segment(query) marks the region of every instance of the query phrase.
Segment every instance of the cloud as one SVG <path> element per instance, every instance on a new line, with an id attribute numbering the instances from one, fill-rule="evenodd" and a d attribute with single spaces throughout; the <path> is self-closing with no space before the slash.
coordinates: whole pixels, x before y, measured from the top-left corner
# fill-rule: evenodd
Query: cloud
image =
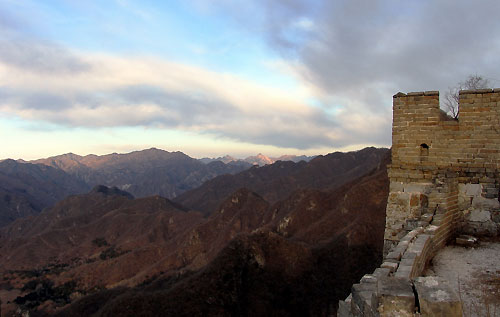
<path id="1" fill-rule="evenodd" d="M 500 53 L 500 22 L 496 15 L 500 8 L 500 1 L 486 0 L 479 3 L 464 0 L 454 1 L 445 0 L 412 2 L 395 0 L 362 1 L 358 0 L 320 1 L 255 1 L 252 16 L 264 17 L 256 20 L 241 18 L 236 19 L 246 29 L 261 33 L 271 49 L 281 54 L 280 69 L 286 74 L 291 74 L 313 93 L 316 100 L 323 100 L 323 109 L 338 105 L 340 110 L 333 116 L 331 127 L 345 144 L 367 143 L 390 144 L 391 111 L 392 95 L 399 91 L 439 90 L 443 92 L 471 74 L 479 74 L 487 78 L 493 78 L 494 84 L 499 85 Z M 218 6 L 226 15 L 239 17 L 244 12 L 235 5 Z"/>
<path id="2" fill-rule="evenodd" d="M 21 39 L 5 35 L 0 38 L 0 61 L 15 67 L 27 69 L 45 74 L 54 73 L 61 75 L 72 74 L 89 70 L 90 65 L 81 59 L 77 58 L 67 50 L 59 46 L 34 40 L 27 44 L 27 39 Z"/>
<path id="3" fill-rule="evenodd" d="M 330 2 L 321 21 L 321 30 L 312 37 L 307 45 L 300 48 L 301 60 L 306 67 L 311 80 L 329 93 L 338 93 L 342 91 L 351 91 L 383 82 L 389 84 L 388 88 L 405 90 L 440 89 L 453 84 L 471 72 L 488 72 L 491 66 L 485 57 L 490 56 L 492 50 L 498 52 L 500 47 L 492 45 L 499 36 L 490 30 L 499 30 L 500 24 L 493 13 L 500 8 L 498 1 L 486 1 L 479 6 L 468 1 L 422 1 L 418 6 L 396 1 L 373 1 L 367 7 L 364 1 L 341 1 L 336 3 Z M 498 66 L 500 57 L 493 61 Z"/>
<path id="4" fill-rule="evenodd" d="M 152 58 L 137 58 L 86 54 L 85 59 L 89 67 L 85 71 L 75 72 L 70 76 L 62 76 L 57 73 L 46 73 L 3 60 L 0 64 L 0 74 L 8 74 L 9 78 L 0 75 L 0 111 L 27 120 L 39 120 L 68 127 L 94 128 L 136 126 L 183 130 L 251 143 L 303 149 L 340 146 L 344 144 L 342 132 L 335 129 L 335 118 L 321 109 L 312 107 L 305 102 L 302 92 L 291 92 L 264 86 L 228 73 L 218 73 L 194 66 Z M 76 54 L 75 59 L 84 59 Z"/>
<path id="5" fill-rule="evenodd" d="M 70 75 L 76 73 L 88 71 L 90 66 L 84 59 L 78 57 L 69 50 L 61 46 L 49 41 L 45 41 L 29 33 L 33 33 L 26 24 L 17 17 L 13 16 L 0 6 L 0 62 L 10 66 L 44 74 Z"/>
<path id="6" fill-rule="evenodd" d="M 383 83 L 390 89 L 422 89 L 445 88 L 461 80 L 471 73 L 491 73 L 491 65 L 499 65 L 500 23 L 495 14 L 500 8 L 500 2 L 493 0 L 486 0 L 479 3 L 464 0 L 454 1 L 447 0 L 410 2 L 395 0 L 381 0 L 367 1 L 357 0 L 319 1 L 291 0 L 287 1 L 256 1 L 258 14 L 264 18 L 255 20 L 239 19 L 240 24 L 259 24 L 259 26 L 244 26 L 249 29 L 258 30 L 267 38 L 269 46 L 284 54 L 284 58 L 295 64 L 303 79 L 331 94 L 340 94 Z M 237 6 L 225 6 L 221 8 L 229 15 L 240 16 Z M 313 22 L 313 27 L 303 29 L 308 31 L 297 34 L 299 25 L 308 25 Z"/>
<path id="7" fill-rule="evenodd" d="M 250 143 L 302 149 L 326 147 L 334 148 L 357 144 L 390 145 L 392 95 L 399 91 L 444 90 L 474 72 L 488 78 L 500 78 L 495 71 L 500 68 L 500 23 L 495 15 L 500 8 L 500 3 L 492 0 L 482 1 L 480 5 L 467 1 L 430 0 L 414 2 L 391 0 L 312 1 L 298 0 L 266 1 L 220 1 L 192 0 L 203 14 L 224 17 L 231 25 L 261 37 L 279 58 L 262 62 L 285 76 L 291 76 L 298 84 L 296 90 L 286 90 L 263 85 L 228 72 L 216 72 L 200 67 L 158 58 L 139 56 L 134 57 L 80 52 L 20 32 L 15 19 L 0 20 L 0 112 L 29 120 L 38 120 L 69 127 L 151 127 L 182 130 Z"/>
<path id="8" fill-rule="evenodd" d="M 300 29 L 308 31 L 312 31 L 314 28 L 314 23 L 311 19 L 303 17 L 300 18 L 298 18 L 294 23 L 293 21 L 293 26 Z"/>

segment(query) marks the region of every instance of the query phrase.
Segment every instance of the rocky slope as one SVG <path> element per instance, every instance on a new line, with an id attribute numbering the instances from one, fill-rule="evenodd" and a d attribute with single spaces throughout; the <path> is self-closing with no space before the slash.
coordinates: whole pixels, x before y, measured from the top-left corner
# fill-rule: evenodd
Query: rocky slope
<path id="1" fill-rule="evenodd" d="M 160 277 L 136 287 L 101 291 L 83 298 L 59 312 L 59 316 L 82 316 L 89 313 L 99 316 L 129 315 L 140 314 L 146 316 L 154 316 L 160 314 L 184 316 L 328 316 L 335 313 L 337 300 L 348 295 L 351 285 L 365 273 L 374 269 L 381 259 L 385 207 L 388 190 L 388 181 L 384 166 L 359 180 L 353 181 L 336 190 L 324 191 L 312 190 L 296 192 L 284 201 L 269 207 L 267 212 L 256 216 L 257 224 L 260 220 L 265 224 L 248 234 L 239 234 L 205 267 L 195 272 L 184 272 L 175 276 Z M 216 214 L 224 215 L 231 205 L 245 208 L 241 195 L 254 202 L 262 200 L 249 191 L 241 190 L 225 203 Z"/>
<path id="2" fill-rule="evenodd" d="M 56 314 L 58 316 L 157 316 L 161 315 L 170 316 L 329 316 L 335 313 L 335 301 L 344 296 L 342 289 L 349 289 L 352 283 L 366 270 L 373 269 L 378 257 L 366 246 L 350 246 L 342 236 L 328 245 L 312 249 L 284 238 L 271 232 L 260 232 L 250 235 L 240 236 L 234 240 L 219 254 L 217 258 L 201 271 L 171 278 L 160 278 L 148 284 L 129 289 L 104 290 L 83 298 Z"/>
<path id="3" fill-rule="evenodd" d="M 3 290 L 10 288 L 11 304 L 4 309 L 13 309 L 16 305 L 39 312 L 74 316 L 95 315 L 258 315 L 265 312 L 275 315 L 325 315 L 332 312 L 337 299 L 346 296 L 353 281 L 377 265 L 381 255 L 388 183 L 384 162 L 379 162 L 371 173 L 334 189 L 299 189 L 274 204 L 249 189 L 241 188 L 228 195 L 208 217 L 160 197 L 133 199 L 123 191 L 100 186 L 85 195 L 71 197 L 33 218 L 22 219 L 0 230 L 0 267 L 2 271 Z M 60 308 L 71 302 L 64 310 Z"/>

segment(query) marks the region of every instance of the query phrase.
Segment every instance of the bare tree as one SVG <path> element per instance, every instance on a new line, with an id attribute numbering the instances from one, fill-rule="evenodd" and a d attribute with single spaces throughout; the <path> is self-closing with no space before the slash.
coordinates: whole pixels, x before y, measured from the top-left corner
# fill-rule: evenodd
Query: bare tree
<path id="1" fill-rule="evenodd" d="M 444 105 L 447 111 L 453 118 L 458 119 L 459 113 L 459 90 L 480 89 L 489 88 L 489 81 L 481 76 L 475 75 L 469 75 L 464 82 L 459 82 L 455 87 L 449 88 L 445 95 Z"/>

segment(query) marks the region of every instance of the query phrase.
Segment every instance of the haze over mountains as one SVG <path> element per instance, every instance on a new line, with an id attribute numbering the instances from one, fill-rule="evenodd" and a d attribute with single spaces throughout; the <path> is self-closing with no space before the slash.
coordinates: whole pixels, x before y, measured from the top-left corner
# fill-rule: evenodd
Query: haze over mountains
<path id="1" fill-rule="evenodd" d="M 350 283 L 379 261 L 384 223 L 384 211 L 388 188 L 386 169 L 388 149 L 367 148 L 361 151 L 320 156 L 308 162 L 280 162 L 214 178 L 198 188 L 185 192 L 174 201 L 158 196 L 135 198 L 121 190 L 100 185 L 85 194 L 71 196 L 33 216 L 20 219 L 0 229 L 0 265 L 3 281 L 0 285 L 0 294 L 10 302 L 5 309 L 21 308 L 41 315 L 58 313 L 71 316 L 98 315 L 134 314 L 155 315 L 165 312 L 181 315 L 248 313 L 253 310 L 274 311 L 278 315 L 288 315 L 295 310 L 307 313 L 316 312 L 321 315 L 334 310 L 332 304 L 349 292 Z M 105 165 L 121 173 L 119 177 L 132 179 L 131 161 L 141 166 L 132 171 L 155 169 L 156 157 L 172 157 L 172 162 L 185 161 L 184 154 L 147 149 L 145 162 L 130 156 L 82 157 L 68 155 L 52 159 L 47 163 L 66 169 L 68 173 L 54 167 L 8 161 L 10 165 L 46 170 L 81 180 L 93 178 L 92 169 L 103 171 Z M 211 162 L 217 166 L 225 167 L 223 162 Z M 126 299 L 128 312 L 122 310 Z M 319 292 L 326 284 L 329 291 Z"/>

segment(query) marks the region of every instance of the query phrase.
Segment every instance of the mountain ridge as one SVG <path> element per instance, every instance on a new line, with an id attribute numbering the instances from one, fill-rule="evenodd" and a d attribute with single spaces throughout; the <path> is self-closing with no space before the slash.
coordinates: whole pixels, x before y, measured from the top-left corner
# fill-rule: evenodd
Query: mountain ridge
<path id="1" fill-rule="evenodd" d="M 198 160 L 204 163 L 208 163 L 216 161 L 220 161 L 225 163 L 236 162 L 241 162 L 241 163 L 245 162 L 254 165 L 262 166 L 275 163 L 278 161 L 291 161 L 297 163 L 301 161 L 309 162 L 317 156 L 295 155 L 282 155 L 278 157 L 270 157 L 259 153 L 259 154 L 241 159 L 238 159 L 230 155 L 226 155 L 222 157 L 212 158 L 205 157 Z"/>
<path id="2" fill-rule="evenodd" d="M 303 188 L 337 188 L 348 180 L 361 176 L 377 166 L 384 155 L 388 153 L 389 149 L 369 147 L 358 151 L 344 153 L 338 152 L 318 156 L 309 162 L 301 161 L 297 163 L 289 161 L 279 161 L 273 164 L 260 167 L 255 166 L 236 174 L 218 176 L 206 182 L 201 186 L 180 195 L 173 199 L 178 203 L 207 215 L 214 211 L 223 199 L 239 188 L 246 187 L 260 195 L 271 203 L 283 199 L 295 190 Z"/>
<path id="3" fill-rule="evenodd" d="M 349 285 L 363 270 L 376 264 L 380 252 L 385 219 L 384 215 L 388 189 L 386 162 L 379 160 L 369 174 L 356 178 L 349 172 L 350 180 L 336 188 L 298 188 L 282 199 L 272 203 L 243 185 L 225 197 L 214 211 L 207 215 L 184 208 L 177 203 L 158 196 L 133 199 L 122 191 L 110 188 L 97 187 L 83 195 L 71 196 L 36 216 L 18 220 L 0 230 L 0 267 L 10 271 L 2 272 L 4 282 L 19 292 L 15 301 L 23 307 L 39 307 L 50 314 L 57 313 L 53 309 L 66 303 L 75 302 L 64 311 L 73 316 L 94 306 L 101 314 L 110 311 L 124 313 L 117 295 L 129 298 L 130 308 L 137 313 L 148 300 L 134 301 L 127 296 L 142 298 L 140 294 L 146 287 L 167 304 L 166 311 L 200 309 L 212 298 L 225 298 L 217 307 L 223 311 L 233 309 L 237 304 L 230 298 L 239 298 L 251 306 L 238 306 L 241 312 L 248 311 L 249 307 L 272 308 L 272 297 L 281 302 L 280 309 L 297 308 L 290 300 L 304 297 L 319 305 L 304 304 L 304 310 L 316 310 L 312 306 L 322 307 L 319 311 L 328 311 L 327 298 L 316 292 L 321 286 L 314 281 L 315 274 L 330 274 L 331 267 L 336 265 L 342 274 L 328 276 L 328 285 Z M 71 285 L 67 290 L 69 299 L 71 294 L 90 294 L 79 301 L 53 298 L 52 304 L 38 293 L 29 290 L 19 291 L 27 285 L 42 283 L 43 279 L 50 279 L 55 288 Z M 332 173 L 338 169 L 328 166 L 334 162 L 341 164 L 343 155 L 336 154 L 314 166 L 323 169 L 322 173 Z M 349 265 L 351 260 L 337 263 L 345 255 L 369 259 L 361 267 Z M 361 253 L 339 253 L 338 257 L 329 257 L 330 251 L 347 250 L 359 244 Z M 280 164 L 298 165 L 292 162 L 282 162 L 273 168 L 255 167 L 251 169 L 275 172 L 282 171 Z M 370 161 L 375 157 L 385 157 L 383 151 L 372 157 L 373 148 L 358 158 Z M 333 292 L 327 291 L 328 299 L 341 298 L 348 289 Z M 291 297 L 283 291 L 291 287 L 302 290 Z M 96 292 L 100 288 L 109 288 L 112 295 Z M 190 298 L 190 289 L 199 290 L 196 299 Z M 99 294 L 100 304 L 96 304 L 91 294 Z M 175 304 L 166 298 L 171 297 L 183 300 Z M 144 312 L 152 308 L 156 316 L 160 311 L 149 305 Z M 302 162 L 297 164 L 303 168 L 309 164 Z M 317 294 L 315 299 L 306 294 Z M 269 297 L 267 292 L 278 295 Z M 234 289 L 231 285 L 242 285 Z M 260 281 L 256 285 L 250 281 Z M 160 290 L 155 285 L 163 285 Z"/>
<path id="4" fill-rule="evenodd" d="M 159 195 L 168 198 L 172 198 L 187 190 L 192 189 L 200 185 L 205 181 L 222 174 L 235 173 L 246 169 L 250 165 L 236 164 L 220 164 L 216 162 L 205 164 L 179 151 L 170 152 L 154 148 L 122 154 L 114 153 L 100 156 L 92 154 L 81 156 L 70 153 L 32 161 L 31 162 L 60 168 L 66 172 L 77 177 L 91 186 L 99 185 L 114 186 L 127 191 L 137 197 L 144 197 L 152 195 Z"/>
<path id="5" fill-rule="evenodd" d="M 226 164 L 217 161 L 205 164 L 180 152 L 169 152 L 153 148 L 144 150 L 121 154 L 114 153 L 101 156 L 91 154 L 83 156 L 72 153 L 68 153 L 48 158 L 29 161 L 7 159 L 0 161 L 0 228 L 18 218 L 39 213 L 43 209 L 72 194 L 81 194 L 98 185 L 105 185 L 129 192 L 136 197 L 144 197 L 156 195 L 172 198 L 187 190 L 197 187 L 206 181 L 219 175 L 236 173 L 250 167 L 249 163 L 233 162 Z"/>

